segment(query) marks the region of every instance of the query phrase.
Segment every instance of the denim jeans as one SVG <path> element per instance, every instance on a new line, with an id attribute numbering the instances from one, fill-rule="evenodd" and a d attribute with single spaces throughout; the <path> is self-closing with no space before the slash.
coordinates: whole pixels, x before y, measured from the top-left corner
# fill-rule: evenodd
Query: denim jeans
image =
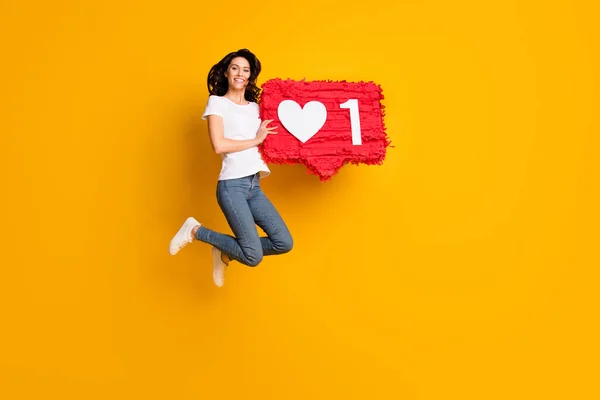
<path id="1" fill-rule="evenodd" d="M 264 256 L 282 254 L 291 251 L 293 244 L 293 240 L 289 231 L 279 213 L 265 195 L 260 186 L 260 179 L 258 174 L 236 179 L 218 181 L 217 190 L 217 200 L 235 237 L 217 232 L 201 226 L 197 231 L 196 238 L 217 248 L 230 258 L 248 266 L 257 266 L 262 260 Z M 259 237 L 256 225 L 260 226 L 268 237 Z"/>

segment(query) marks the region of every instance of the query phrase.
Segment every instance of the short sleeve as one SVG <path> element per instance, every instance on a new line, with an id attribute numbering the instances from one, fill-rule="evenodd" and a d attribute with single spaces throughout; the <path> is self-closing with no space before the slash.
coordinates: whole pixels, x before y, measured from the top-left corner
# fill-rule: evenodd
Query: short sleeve
<path id="1" fill-rule="evenodd" d="M 213 95 L 209 96 L 205 111 L 202 116 L 202 120 L 206 120 L 208 115 L 217 115 L 223 117 L 223 103 L 219 100 L 221 100 L 218 96 Z"/>

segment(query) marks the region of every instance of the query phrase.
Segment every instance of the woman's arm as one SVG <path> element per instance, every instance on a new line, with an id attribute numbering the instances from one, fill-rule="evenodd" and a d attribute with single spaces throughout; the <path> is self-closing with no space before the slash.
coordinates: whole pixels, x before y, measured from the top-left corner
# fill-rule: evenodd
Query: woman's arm
<path id="1" fill-rule="evenodd" d="M 258 132 L 256 138 L 247 140 L 235 140 L 224 138 L 224 129 L 222 117 L 217 115 L 210 115 L 207 117 L 209 134 L 212 146 L 214 150 L 217 154 L 223 154 L 239 152 L 257 146 L 263 142 L 267 134 L 277 133 L 269 131 L 276 128 L 266 128 L 266 125 L 272 121 L 270 120 L 264 121 L 262 122 Z"/>

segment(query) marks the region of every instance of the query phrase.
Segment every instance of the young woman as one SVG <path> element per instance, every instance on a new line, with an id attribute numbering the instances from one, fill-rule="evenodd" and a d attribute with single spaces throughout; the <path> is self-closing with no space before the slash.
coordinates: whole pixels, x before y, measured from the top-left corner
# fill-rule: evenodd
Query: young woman
<path id="1" fill-rule="evenodd" d="M 224 284 L 224 272 L 232 259 L 248 266 L 257 266 L 265 256 L 287 253 L 292 249 L 293 241 L 289 230 L 278 212 L 262 191 L 259 181 L 271 173 L 262 159 L 257 146 L 262 143 L 269 134 L 275 134 L 274 127 L 268 127 L 272 120 L 261 121 L 259 116 L 258 98 L 260 91 L 255 82 L 261 70 L 261 63 L 253 53 L 245 48 L 227 55 L 210 69 L 208 80 L 209 99 L 202 118 L 207 121 L 211 143 L 214 151 L 222 156 L 222 166 L 217 185 L 217 200 L 235 236 L 216 232 L 203 226 L 193 216 L 187 219 L 170 242 L 169 254 L 173 255 L 195 239 L 212 245 L 213 277 L 215 284 L 220 287 Z M 256 224 L 263 229 L 268 237 L 259 237 Z"/>

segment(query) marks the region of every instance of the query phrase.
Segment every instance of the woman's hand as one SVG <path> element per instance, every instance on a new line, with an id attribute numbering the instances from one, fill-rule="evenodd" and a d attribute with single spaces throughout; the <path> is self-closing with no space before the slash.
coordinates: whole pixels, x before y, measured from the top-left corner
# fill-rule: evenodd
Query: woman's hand
<path id="1" fill-rule="evenodd" d="M 272 131 L 277 128 L 275 127 L 268 127 L 266 126 L 274 120 L 266 120 L 261 123 L 261 124 L 257 133 L 256 138 L 256 139 L 259 145 L 260 144 L 266 139 L 267 135 L 274 134 L 278 133 L 276 131 Z"/>

